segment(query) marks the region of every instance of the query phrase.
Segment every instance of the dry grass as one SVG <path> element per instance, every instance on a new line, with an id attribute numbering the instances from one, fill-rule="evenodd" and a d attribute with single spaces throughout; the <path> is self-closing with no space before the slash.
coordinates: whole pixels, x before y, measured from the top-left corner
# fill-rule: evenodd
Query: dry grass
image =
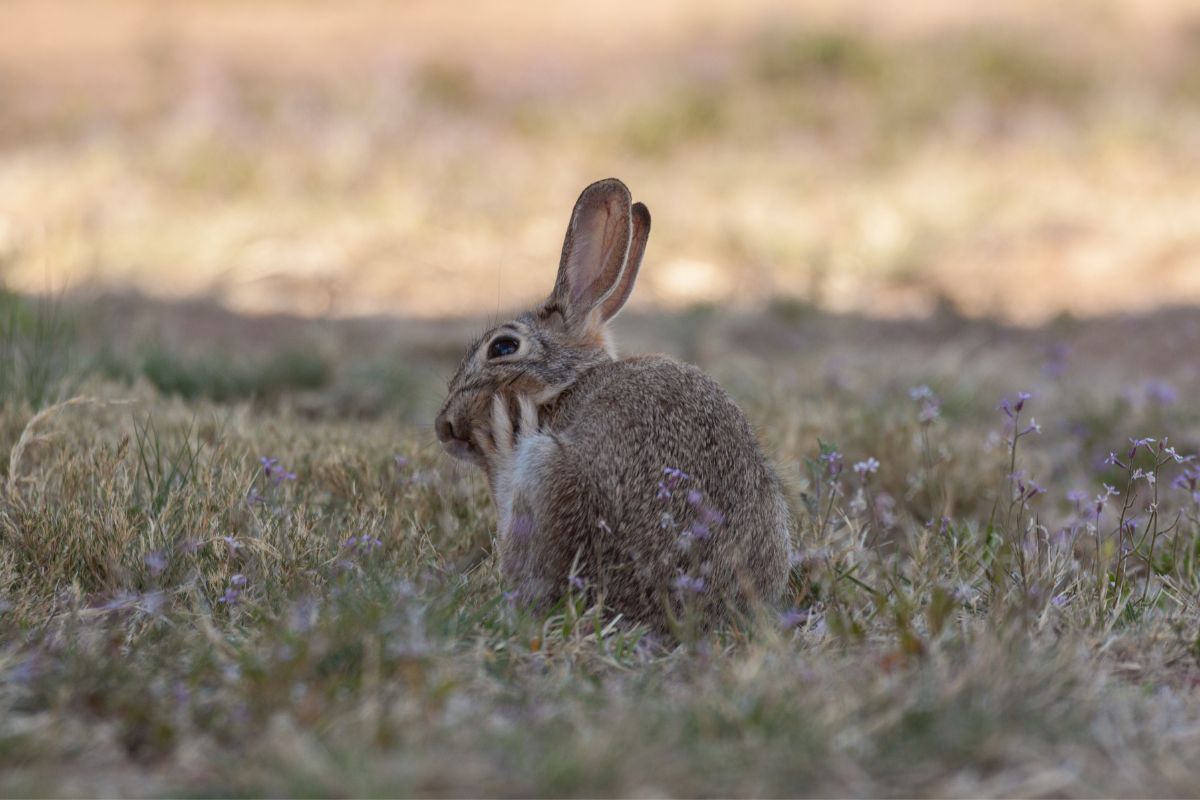
<path id="1" fill-rule="evenodd" d="M 721 377 L 748 410 L 781 467 L 795 506 L 803 554 L 778 619 L 670 648 L 577 602 L 536 620 L 510 609 L 490 550 L 494 519 L 480 478 L 439 454 L 425 421 L 455 354 L 430 342 L 466 341 L 465 325 L 273 320 L 271 337 L 245 335 L 263 323 L 196 306 L 162 308 L 113 300 L 81 322 L 74 362 L 87 372 L 56 375 L 94 398 L 130 401 L 61 406 L 24 436 L 34 411 L 14 392 L 0 415 L 1 446 L 22 450 L 0 506 L 0 793 L 18 794 L 681 795 L 1189 795 L 1198 790 L 1191 757 L 1200 742 L 1197 600 L 1200 587 L 1200 497 L 1170 485 L 1186 466 L 1169 460 L 1158 470 L 1156 515 L 1151 486 L 1102 461 L 1110 448 L 1126 456 L 1130 436 L 1169 435 L 1182 454 L 1200 446 L 1200 419 L 1185 398 L 1200 390 L 1200 375 L 1171 366 L 1200 344 L 1200 319 L 1193 312 L 1025 331 L 946 317 L 917 325 L 839 318 L 788 305 L 758 319 L 709 313 L 621 319 L 626 340 L 694 359 Z M 199 351 L 237 371 L 306 341 L 342 355 L 322 385 L 212 403 Z M 194 344 L 162 355 L 194 376 L 190 401 L 155 389 L 134 332 L 159 341 L 158 326 Z M 1047 493 L 1013 502 L 1007 421 L 996 400 L 1031 389 L 1019 429 L 1035 416 L 1043 432 L 1021 437 L 1015 460 L 1023 485 L 1044 484 Z M 413 365 L 402 395 L 348 412 L 344 397 L 366 391 L 381 360 Z M 1079 514 L 1066 492 L 1101 493 L 1105 481 L 1121 489 L 1096 520 L 1089 498 Z M 925 423 L 910 390 L 924 383 L 941 399 L 937 418 Z M 817 442 L 836 443 L 845 467 L 833 476 Z M 240 356 L 203 330 L 255 344 Z M 881 466 L 864 480 L 852 466 L 872 456 Z M 1133 529 L 1117 535 L 1123 500 Z M 97 355 L 86 341 L 113 345 Z M 1154 461 L 1143 448 L 1136 468 Z"/>

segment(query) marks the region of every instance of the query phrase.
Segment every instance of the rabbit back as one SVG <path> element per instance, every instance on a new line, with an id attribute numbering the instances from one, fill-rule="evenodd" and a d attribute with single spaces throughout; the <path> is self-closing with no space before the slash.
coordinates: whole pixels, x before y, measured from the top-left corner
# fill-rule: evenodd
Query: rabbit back
<path id="1" fill-rule="evenodd" d="M 575 585 L 596 592 L 610 609 L 661 629 L 669 626 L 671 617 L 694 609 L 705 626 L 778 600 L 786 583 L 790 517 L 778 478 L 765 459 L 747 419 L 719 385 L 697 368 L 664 357 L 648 356 L 606 363 L 588 370 L 542 414 L 539 433 L 523 438 L 514 466 L 507 524 L 501 544 L 501 564 L 506 577 L 529 604 L 545 607 L 559 600 L 573 576 Z"/>

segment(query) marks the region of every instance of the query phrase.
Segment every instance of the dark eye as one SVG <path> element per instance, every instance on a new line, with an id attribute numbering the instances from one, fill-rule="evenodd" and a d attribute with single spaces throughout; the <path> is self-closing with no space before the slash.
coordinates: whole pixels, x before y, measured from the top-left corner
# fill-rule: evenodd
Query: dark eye
<path id="1" fill-rule="evenodd" d="M 489 359 L 502 357 L 510 355 L 516 352 L 519 348 L 519 343 L 517 339 L 509 336 L 499 336 L 490 343 L 487 354 Z"/>

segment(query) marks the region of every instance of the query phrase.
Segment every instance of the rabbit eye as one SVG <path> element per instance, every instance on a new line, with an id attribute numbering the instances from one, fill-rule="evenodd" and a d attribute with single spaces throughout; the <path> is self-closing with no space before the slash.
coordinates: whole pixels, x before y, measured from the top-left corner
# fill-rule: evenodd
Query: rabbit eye
<path id="1" fill-rule="evenodd" d="M 519 350 L 519 343 L 517 339 L 509 336 L 500 336 L 493 340 L 489 345 L 487 355 L 489 359 L 498 358 L 514 354 Z"/>

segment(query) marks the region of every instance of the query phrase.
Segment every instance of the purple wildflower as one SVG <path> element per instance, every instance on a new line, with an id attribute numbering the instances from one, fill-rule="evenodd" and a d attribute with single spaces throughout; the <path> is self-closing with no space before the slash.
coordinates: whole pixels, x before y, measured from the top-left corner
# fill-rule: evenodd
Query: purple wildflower
<path id="1" fill-rule="evenodd" d="M 686 575 L 681 575 L 673 581 L 673 587 L 678 591 L 682 592 L 703 593 L 706 589 L 706 583 L 703 577 L 693 577 Z"/>
<path id="2" fill-rule="evenodd" d="M 929 386 L 923 384 L 919 386 L 911 388 L 909 391 L 910 398 L 917 401 L 936 398 L 936 396 Z"/>
<path id="3" fill-rule="evenodd" d="M 153 576 L 159 575 L 167 568 L 167 560 L 164 554 L 160 551 L 153 551 L 144 557 L 144 562 Z"/>
<path id="4" fill-rule="evenodd" d="M 1097 495 L 1095 499 L 1095 513 L 1099 515 L 1110 498 L 1115 496 L 1119 496 L 1119 491 L 1108 484 L 1102 484 L 1105 490 L 1103 494 Z"/>
<path id="5" fill-rule="evenodd" d="M 1020 471 L 1012 475 L 1016 482 L 1017 491 L 1016 500 L 1026 500 L 1026 501 L 1046 492 L 1046 489 L 1035 481 L 1030 478 L 1027 484 Z"/>
<path id="6" fill-rule="evenodd" d="M 910 389 L 909 395 L 919 406 L 918 420 L 920 424 L 927 425 L 936 420 L 940 415 L 941 401 L 928 385 L 921 385 Z"/>
<path id="7" fill-rule="evenodd" d="M 687 493 L 687 502 L 693 506 L 699 506 L 703 500 L 703 494 L 697 490 L 693 489 Z"/>
<path id="8" fill-rule="evenodd" d="M 157 615 L 161 611 L 165 601 L 164 594 L 160 591 L 151 591 L 140 596 L 139 608 L 145 613 L 149 615 Z"/>
<path id="9" fill-rule="evenodd" d="M 678 486 L 680 482 L 686 480 L 691 476 L 679 469 L 667 466 L 663 468 L 664 480 L 658 483 L 657 499 L 666 500 L 672 496 L 672 490 Z"/>
<path id="10" fill-rule="evenodd" d="M 779 626 L 786 630 L 802 624 L 809 619 L 809 610 L 791 609 L 778 615 Z"/>
<path id="11" fill-rule="evenodd" d="M 365 534 L 347 539 L 343 544 L 345 548 L 349 549 L 361 554 L 369 554 L 375 550 L 382 546 L 382 541 L 375 537 Z"/>
<path id="12" fill-rule="evenodd" d="M 830 477 L 836 477 L 842 472 L 843 466 L 843 455 L 835 449 L 831 449 L 821 454 L 819 458 L 826 463 L 827 470 Z"/>
<path id="13" fill-rule="evenodd" d="M 1015 402 L 1010 402 L 1007 396 L 1003 397 L 998 405 L 997 409 L 1001 411 L 1008 417 L 1015 420 L 1022 411 L 1026 402 L 1031 399 L 1031 394 L 1023 391 L 1017 393 Z"/>
<path id="14" fill-rule="evenodd" d="M 857 462 L 853 467 L 853 471 L 863 477 L 877 472 L 881 463 L 873 457 L 869 457 L 864 461 Z"/>
<path id="15" fill-rule="evenodd" d="M 1166 382 L 1159 380 L 1151 380 L 1146 383 L 1146 389 L 1147 395 L 1150 401 L 1160 406 L 1167 406 L 1174 405 L 1177 401 L 1178 395 L 1173 386 Z"/>
<path id="16" fill-rule="evenodd" d="M 1188 467 L 1180 474 L 1175 478 L 1171 484 L 1172 488 L 1194 491 L 1200 486 L 1200 467 Z"/>
<path id="17" fill-rule="evenodd" d="M 1131 448 L 1129 455 L 1130 460 L 1136 455 L 1138 448 L 1144 447 L 1148 450 L 1151 450 L 1150 446 L 1157 441 L 1153 438 L 1142 438 L 1138 439 L 1130 438 Z"/>
<path id="18" fill-rule="evenodd" d="M 578 591 L 582 591 L 587 587 L 583 579 L 576 575 L 571 575 L 568 580 L 570 587 Z"/>
<path id="19" fill-rule="evenodd" d="M 259 459 L 261 465 L 264 471 L 265 476 L 272 479 L 277 485 L 285 481 L 292 481 L 296 480 L 296 474 L 289 471 L 281 465 L 278 459 L 264 456 Z"/>
<path id="20" fill-rule="evenodd" d="M 1160 450 L 1178 464 L 1188 463 L 1195 460 L 1195 455 L 1184 456 L 1178 453 L 1176 449 L 1172 446 L 1166 446 L 1166 438 L 1160 445 Z"/>

